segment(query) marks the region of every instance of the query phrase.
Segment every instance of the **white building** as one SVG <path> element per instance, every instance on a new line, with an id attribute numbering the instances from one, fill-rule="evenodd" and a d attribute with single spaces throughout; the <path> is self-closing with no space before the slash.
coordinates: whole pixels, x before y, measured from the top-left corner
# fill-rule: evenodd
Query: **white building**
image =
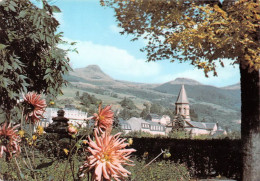
<path id="1" fill-rule="evenodd" d="M 165 135 L 165 126 L 153 121 L 145 120 L 141 118 L 140 118 L 133 117 L 126 121 L 120 120 L 119 119 L 121 127 L 124 131 L 126 133 L 128 133 L 132 131 L 140 131 L 147 132 L 153 135 Z"/>
<path id="2" fill-rule="evenodd" d="M 151 121 L 154 122 L 158 123 L 159 124 L 166 125 L 170 123 L 170 117 L 168 115 L 158 116 L 160 115 L 150 113 L 150 114 L 147 115 L 146 119 Z"/>
<path id="3" fill-rule="evenodd" d="M 64 117 L 68 118 L 69 119 L 69 123 L 71 123 L 77 126 L 80 125 L 83 127 L 87 126 L 86 125 L 87 114 L 88 115 L 86 112 L 81 112 L 83 111 L 78 110 L 73 106 L 67 106 L 67 104 L 63 110 L 65 111 Z M 40 125 L 44 127 L 47 127 L 50 123 L 54 122 L 51 120 L 55 117 L 57 117 L 57 111 L 61 109 L 57 108 L 46 108 L 46 110 L 42 117 L 44 117 L 39 124 Z"/>

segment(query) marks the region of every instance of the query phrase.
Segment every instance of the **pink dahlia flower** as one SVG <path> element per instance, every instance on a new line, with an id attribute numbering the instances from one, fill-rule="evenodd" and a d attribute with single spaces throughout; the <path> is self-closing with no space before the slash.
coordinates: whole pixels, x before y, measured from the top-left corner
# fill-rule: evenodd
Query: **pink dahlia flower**
<path id="1" fill-rule="evenodd" d="M 13 127 L 11 127 L 11 122 L 7 127 L 7 123 L 6 122 L 1 126 L 0 127 L 0 158 L 3 156 L 4 152 L 5 152 L 8 159 L 12 158 L 12 155 L 17 154 L 19 154 L 21 151 L 19 144 L 20 140 L 21 141 L 16 129 L 20 125 L 17 125 Z"/>
<path id="2" fill-rule="evenodd" d="M 111 128 L 113 124 L 114 114 L 111 109 L 111 106 L 107 106 L 103 109 L 102 110 L 102 105 L 100 104 L 99 106 L 98 113 L 99 114 L 95 113 L 94 114 L 94 118 L 96 122 L 95 121 L 95 126 L 99 126 L 98 127 L 106 130 L 108 129 L 112 129 Z"/>
<path id="3" fill-rule="evenodd" d="M 118 181 L 122 180 L 123 177 L 128 177 L 131 173 L 121 165 L 127 165 L 134 166 L 128 163 L 133 161 L 129 160 L 131 153 L 137 151 L 134 149 L 126 149 L 124 148 L 130 144 L 123 142 L 127 139 L 123 139 L 119 138 L 121 132 L 113 136 L 110 135 L 106 132 L 99 137 L 97 134 L 98 131 L 95 129 L 94 133 L 95 137 L 95 142 L 89 138 L 89 147 L 87 148 L 91 155 L 87 157 L 87 159 L 81 167 L 80 169 L 83 173 L 81 176 L 85 176 L 84 175 L 84 172 L 91 171 L 96 181 L 101 181 L 101 179 L 111 180 L 112 178 Z"/>
<path id="4" fill-rule="evenodd" d="M 25 119 L 28 120 L 29 116 L 34 124 L 35 123 L 39 121 L 43 116 L 43 114 L 45 111 L 46 105 L 47 107 L 45 100 L 43 99 L 41 99 L 41 95 L 38 94 L 33 92 L 28 92 L 24 97 L 24 102 L 28 104 L 29 106 L 25 108 L 29 108 L 26 110 L 25 109 L 26 117 Z"/>

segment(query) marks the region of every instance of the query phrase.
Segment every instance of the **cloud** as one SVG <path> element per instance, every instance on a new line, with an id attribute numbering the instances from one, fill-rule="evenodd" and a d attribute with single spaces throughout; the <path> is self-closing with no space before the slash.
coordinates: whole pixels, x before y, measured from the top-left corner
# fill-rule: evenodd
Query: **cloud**
<path id="1" fill-rule="evenodd" d="M 234 69 L 232 65 L 227 65 L 223 68 L 217 68 L 218 77 L 213 77 L 213 75 L 209 73 L 209 78 L 205 78 L 203 70 L 199 70 L 187 63 L 178 63 L 160 64 L 163 62 L 151 62 L 147 63 L 145 59 L 139 59 L 132 55 L 127 51 L 123 49 L 113 46 L 103 45 L 94 43 L 91 41 L 82 41 L 66 39 L 65 40 L 70 42 L 74 41 L 77 42 L 76 47 L 80 54 L 70 52 L 69 56 L 71 60 L 71 66 L 74 68 L 81 68 L 90 65 L 94 64 L 99 65 L 104 72 L 109 75 L 115 79 L 120 80 L 125 80 L 137 82 L 152 83 L 164 83 L 175 79 L 180 77 L 189 78 L 200 82 L 203 84 L 217 86 L 224 86 L 232 84 L 239 82 L 239 69 L 237 64 Z"/>
<path id="2" fill-rule="evenodd" d="M 100 66 L 102 70 L 114 78 L 122 80 L 128 80 L 132 77 L 136 79 L 137 77 L 143 78 L 153 76 L 155 76 L 159 74 L 161 68 L 159 64 L 154 62 L 146 63 L 144 59 L 139 59 L 128 53 L 126 50 L 111 46 L 96 44 L 90 41 L 77 41 L 76 39 L 77 44 L 76 46 L 79 54 L 73 53 L 68 53 L 71 60 L 72 67 L 75 68 L 85 67 L 88 65 L 95 64 Z M 73 40 L 64 39 L 71 42 Z"/>

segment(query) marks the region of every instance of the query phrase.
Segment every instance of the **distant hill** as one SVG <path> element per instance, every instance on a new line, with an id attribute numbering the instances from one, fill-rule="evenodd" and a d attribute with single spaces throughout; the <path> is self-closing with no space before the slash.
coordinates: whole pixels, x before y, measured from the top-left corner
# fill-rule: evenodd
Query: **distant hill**
<path id="1" fill-rule="evenodd" d="M 188 85 L 184 84 L 187 93 L 189 98 L 191 99 L 191 103 L 203 102 L 215 104 L 221 106 L 222 106 L 235 110 L 239 111 L 241 106 L 240 101 L 240 90 L 235 89 L 229 90 L 231 89 L 223 89 L 212 86 L 199 84 L 197 85 L 192 84 Z M 168 83 L 166 83 L 154 88 L 154 90 L 165 93 L 176 95 L 178 94 L 180 89 L 180 85 L 176 84 Z"/>
<path id="2" fill-rule="evenodd" d="M 78 82 L 89 83 L 95 85 L 105 86 L 110 85 L 118 85 L 122 84 L 118 82 L 113 79 L 102 71 L 99 66 L 95 65 L 89 65 L 88 67 L 75 69 L 68 74 L 70 75 L 66 77 L 67 80 L 71 82 Z"/>
<path id="3" fill-rule="evenodd" d="M 184 78 L 176 78 L 175 80 L 165 83 L 168 84 L 177 84 L 192 85 L 203 85 L 201 83 L 192 79 Z"/>
<path id="4" fill-rule="evenodd" d="M 236 83 L 236 84 L 231 85 L 223 87 L 222 86 L 223 89 L 236 90 L 240 90 L 241 86 L 240 88 L 240 83 Z"/>
<path id="5" fill-rule="evenodd" d="M 195 80 L 184 78 L 180 78 L 161 84 L 148 84 L 131 82 L 125 81 L 115 80 L 105 73 L 96 65 L 91 65 L 84 68 L 75 69 L 75 70 L 64 77 L 65 79 L 71 83 L 71 87 L 66 90 L 70 93 L 67 96 L 75 95 L 75 91 L 84 91 L 94 95 L 103 100 L 104 103 L 111 104 L 120 109 L 119 103 L 124 97 L 128 97 L 132 99 L 141 112 L 144 102 L 149 102 L 158 103 L 166 107 L 170 107 L 174 109 L 175 102 L 179 93 L 181 85 L 184 84 L 191 106 L 199 116 L 199 120 L 203 119 L 207 122 L 219 122 L 222 127 L 228 127 L 234 129 L 238 129 L 239 127 L 238 121 L 240 118 L 240 109 L 241 105 L 240 98 L 240 89 L 235 87 L 234 85 L 221 88 L 213 87 L 215 86 L 204 85 Z"/>

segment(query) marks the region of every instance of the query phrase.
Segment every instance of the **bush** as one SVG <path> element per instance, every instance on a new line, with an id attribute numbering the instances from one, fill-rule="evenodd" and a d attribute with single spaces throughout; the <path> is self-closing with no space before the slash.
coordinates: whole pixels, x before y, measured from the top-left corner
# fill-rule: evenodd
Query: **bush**
<path id="1" fill-rule="evenodd" d="M 127 137 L 142 138 L 149 138 L 158 137 L 161 135 L 152 135 L 151 133 L 142 131 L 141 130 L 139 131 L 132 131 L 126 134 L 125 136 Z"/>
<path id="2" fill-rule="evenodd" d="M 242 154 L 241 147 L 242 143 L 241 140 L 233 140 L 225 139 L 219 140 L 215 139 L 209 140 L 183 139 L 161 138 L 138 138 L 134 137 L 131 147 L 138 150 L 133 154 L 139 158 L 142 158 L 145 152 L 149 152 L 148 158 L 151 159 L 157 156 L 161 151 L 161 149 L 168 149 L 172 156 L 168 159 L 177 163 L 185 163 L 190 171 L 191 176 L 202 178 L 214 177 L 218 175 L 224 176 L 238 180 L 241 178 L 242 168 Z M 160 157 L 158 160 L 162 159 Z"/>

